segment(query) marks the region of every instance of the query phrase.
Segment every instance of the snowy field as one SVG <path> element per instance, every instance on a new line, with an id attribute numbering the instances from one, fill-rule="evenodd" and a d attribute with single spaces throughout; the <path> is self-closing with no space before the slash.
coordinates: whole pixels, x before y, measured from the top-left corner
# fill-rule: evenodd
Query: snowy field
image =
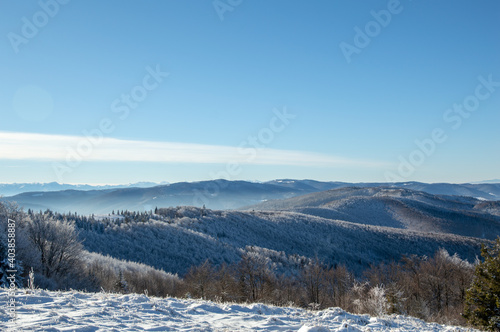
<path id="1" fill-rule="evenodd" d="M 312 312 L 304 309 L 275 307 L 259 304 L 244 305 L 236 304 L 221 304 L 197 300 L 185 300 L 170 298 L 163 299 L 134 294 L 124 295 L 103 293 L 55 292 L 37 290 L 32 295 L 17 295 L 16 327 L 10 331 L 78 331 L 82 332 L 101 331 L 302 331 L 468 331 L 467 329 L 426 323 L 417 319 L 400 316 L 392 316 L 376 318 L 365 315 L 352 315 L 338 308 Z M 0 289 L 1 315 L 0 330 L 7 331 L 11 326 L 6 306 L 8 302 L 8 293 Z"/>

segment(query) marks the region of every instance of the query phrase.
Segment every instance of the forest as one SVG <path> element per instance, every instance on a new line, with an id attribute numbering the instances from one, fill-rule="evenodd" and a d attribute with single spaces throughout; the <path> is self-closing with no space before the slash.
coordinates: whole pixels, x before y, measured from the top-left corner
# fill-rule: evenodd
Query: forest
<path id="1" fill-rule="evenodd" d="M 153 296 L 205 299 L 217 302 L 263 303 L 281 306 L 295 306 L 316 310 L 331 307 L 339 307 L 352 313 L 365 313 L 377 316 L 389 314 L 407 315 L 434 322 L 456 325 L 465 325 L 473 320 L 475 305 L 473 300 L 481 290 L 476 288 L 477 294 L 471 295 L 475 278 L 474 274 L 482 264 L 479 258 L 473 263 L 441 247 L 431 255 L 402 255 L 397 259 L 370 265 L 361 271 L 353 271 L 345 264 L 328 262 L 317 256 L 286 255 L 280 258 L 280 254 L 275 252 L 264 254 L 265 248 L 247 246 L 238 258 L 230 262 L 207 259 L 198 264 L 193 264 L 182 274 L 173 273 L 137 261 L 125 260 L 87 250 L 84 244 L 86 240 L 81 235 L 88 231 L 105 233 L 109 227 L 128 232 L 123 225 L 155 223 L 175 223 L 176 218 L 187 223 L 192 222 L 187 215 L 198 214 L 200 218 L 215 212 L 204 209 L 157 209 L 153 212 L 138 212 L 120 211 L 104 216 L 80 216 L 72 213 L 64 214 L 29 210 L 25 212 L 12 204 L 0 204 L 1 227 L 4 231 L 0 235 L 0 255 L 7 258 L 9 226 L 8 220 L 15 220 L 16 257 L 15 262 L 6 258 L 0 264 L 1 285 L 8 288 L 7 271 L 12 263 L 16 263 L 16 284 L 19 288 L 34 287 L 52 290 L 76 289 L 93 292 L 144 293 Z M 483 258 L 488 258 L 488 251 L 483 246 Z M 469 313 L 468 321 L 463 313 Z M 500 246 L 497 240 L 496 249 Z"/>

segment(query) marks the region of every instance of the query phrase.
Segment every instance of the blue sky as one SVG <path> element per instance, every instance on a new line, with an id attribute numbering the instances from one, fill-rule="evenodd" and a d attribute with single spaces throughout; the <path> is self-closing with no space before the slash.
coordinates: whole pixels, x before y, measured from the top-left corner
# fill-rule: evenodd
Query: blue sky
<path id="1" fill-rule="evenodd" d="M 500 178 L 500 130 L 500 3 L 496 1 L 298 1 L 232 0 L 208 1 L 64 1 L 50 0 L 2 1 L 0 15 L 0 182 L 130 183 L 140 181 L 193 181 L 217 178 L 256 180 L 290 178 L 341 181 L 391 181 L 464 182 Z"/>

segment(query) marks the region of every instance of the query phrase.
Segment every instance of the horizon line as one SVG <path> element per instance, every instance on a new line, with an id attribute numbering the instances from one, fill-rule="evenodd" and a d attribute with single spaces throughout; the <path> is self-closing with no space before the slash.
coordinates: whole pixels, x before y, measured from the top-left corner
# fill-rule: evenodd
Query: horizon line
<path id="1" fill-rule="evenodd" d="M 70 185 L 76 186 L 80 185 L 95 186 L 121 186 L 134 185 L 142 183 L 150 183 L 156 185 L 169 185 L 181 183 L 193 183 L 217 181 L 239 182 L 260 183 L 265 183 L 277 181 L 312 181 L 328 183 L 332 183 L 336 182 L 340 183 L 357 184 L 373 184 L 377 183 L 384 184 L 411 183 L 436 184 L 500 184 L 500 179 L 496 179 L 464 182 L 431 182 L 411 180 L 395 182 L 379 181 L 363 181 L 355 182 L 351 181 L 329 180 L 317 180 L 309 178 L 305 179 L 293 178 L 278 178 L 271 180 L 254 180 L 232 179 L 232 180 L 221 178 L 213 179 L 186 181 L 178 181 L 174 182 L 164 181 L 159 182 L 153 181 L 145 181 L 147 180 L 125 183 L 77 183 L 52 181 L 48 182 L 0 182 L 0 185 L 13 185 L 17 184 L 21 185 L 30 184 L 39 184 L 43 185 L 47 184 Z"/>

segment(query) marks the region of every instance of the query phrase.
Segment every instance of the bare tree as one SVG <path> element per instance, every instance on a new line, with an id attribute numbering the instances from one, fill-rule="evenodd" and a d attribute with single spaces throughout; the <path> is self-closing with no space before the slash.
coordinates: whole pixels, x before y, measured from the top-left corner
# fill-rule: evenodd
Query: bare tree
<path id="1" fill-rule="evenodd" d="M 254 302 L 263 300 L 266 293 L 265 290 L 271 286 L 274 276 L 265 258 L 259 256 L 255 253 L 247 252 L 242 257 L 238 265 L 237 271 L 240 291 L 243 300 Z"/>
<path id="2" fill-rule="evenodd" d="M 433 258 L 421 261 L 420 268 L 422 276 L 422 283 L 424 287 L 423 295 L 425 298 L 432 313 L 432 319 L 445 323 L 464 323 L 460 314 L 463 310 L 464 295 L 472 280 L 472 266 L 465 261 L 461 260 L 458 256 L 450 256 L 446 250 L 442 249 L 437 251 Z M 441 319 L 446 316 L 446 320 Z"/>
<path id="3" fill-rule="evenodd" d="M 317 257 L 301 269 L 301 278 L 303 283 L 305 287 L 307 298 L 308 304 L 315 304 L 319 306 L 323 304 L 325 280 L 325 271 L 321 263 Z"/>
<path id="4" fill-rule="evenodd" d="M 234 276 L 234 268 L 230 267 L 224 263 L 220 265 L 216 272 L 214 284 L 216 295 L 218 300 L 225 302 L 233 300 L 233 302 L 236 298 L 234 295 L 236 288 L 237 290 L 236 283 Z"/>
<path id="5" fill-rule="evenodd" d="M 328 296 L 327 302 L 329 306 L 338 307 L 347 309 L 350 304 L 350 290 L 354 283 L 354 277 L 343 264 L 332 268 L 325 272 L 325 282 L 326 292 Z"/>
<path id="6" fill-rule="evenodd" d="M 206 299 L 213 291 L 213 285 L 215 272 L 213 267 L 207 258 L 205 262 L 198 266 L 192 267 L 189 271 L 185 278 L 185 281 L 187 289 L 191 294 L 193 296 L 197 298 Z"/>

